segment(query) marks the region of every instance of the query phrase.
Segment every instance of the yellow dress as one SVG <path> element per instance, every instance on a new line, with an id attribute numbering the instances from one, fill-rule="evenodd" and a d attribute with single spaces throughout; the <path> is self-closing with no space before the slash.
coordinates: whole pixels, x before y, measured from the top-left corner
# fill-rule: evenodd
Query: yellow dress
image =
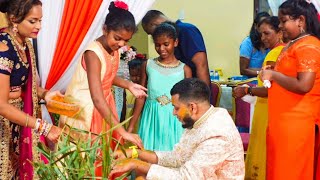
<path id="1" fill-rule="evenodd" d="M 250 180 L 266 180 L 266 132 L 268 121 L 268 99 L 266 98 L 258 97 L 255 107 L 249 144 L 245 163 L 246 166 L 245 179 Z M 274 62 L 276 61 L 284 46 L 280 45 L 271 50 L 267 55 L 262 65 L 265 66 L 268 61 Z M 258 86 L 263 86 L 263 82 L 258 78 Z"/>
<path id="2" fill-rule="evenodd" d="M 126 119 L 132 116 L 133 114 L 134 106 L 136 98 L 135 97 L 128 89 L 125 90 L 126 94 L 126 112 L 125 119 Z M 137 133 L 138 131 L 139 124 L 140 120 L 140 118 L 139 118 L 135 125 L 133 133 Z M 129 123 L 130 122 L 126 123 L 125 127 L 128 128 L 129 124 Z"/>

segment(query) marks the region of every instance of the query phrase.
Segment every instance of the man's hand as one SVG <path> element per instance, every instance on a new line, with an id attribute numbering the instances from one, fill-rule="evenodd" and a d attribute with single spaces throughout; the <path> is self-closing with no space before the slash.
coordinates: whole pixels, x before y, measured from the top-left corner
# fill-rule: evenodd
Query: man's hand
<path id="1" fill-rule="evenodd" d="M 124 151 L 118 150 L 113 153 L 113 157 L 117 160 L 122 160 L 127 158 L 131 158 L 132 150 L 130 149 L 126 149 L 125 151 L 126 155 L 122 152 Z"/>
<path id="2" fill-rule="evenodd" d="M 127 158 L 129 159 L 124 159 L 117 162 L 116 163 L 112 168 L 112 169 L 109 175 L 109 179 L 112 179 L 115 174 L 121 174 L 132 171 L 134 168 L 132 167 L 134 167 L 136 163 L 135 161 L 139 161 L 135 159 Z"/>

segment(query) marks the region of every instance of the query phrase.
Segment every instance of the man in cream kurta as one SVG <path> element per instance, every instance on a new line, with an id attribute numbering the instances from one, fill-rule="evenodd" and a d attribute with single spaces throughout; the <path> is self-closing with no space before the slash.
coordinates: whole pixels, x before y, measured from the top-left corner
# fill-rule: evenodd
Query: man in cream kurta
<path id="1" fill-rule="evenodd" d="M 125 156 L 120 152 L 116 152 L 116 158 L 121 159 L 113 168 L 111 175 L 114 173 L 135 170 L 138 174 L 147 179 L 173 179 L 177 180 L 182 179 L 198 180 L 205 179 L 235 179 L 239 180 L 244 178 L 244 153 L 241 138 L 237 129 L 232 119 L 226 110 L 221 108 L 216 108 L 210 105 L 209 100 L 210 91 L 206 84 L 200 80 L 192 78 L 190 79 L 185 79 L 177 83 L 171 90 L 172 99 L 172 103 L 174 107 L 174 113 L 178 118 L 186 129 L 179 143 L 175 145 L 173 151 L 167 152 L 154 152 L 141 150 L 137 150 L 139 160 L 131 158 L 126 159 L 122 159 Z M 129 157 L 135 153 L 131 148 L 126 152 Z"/>

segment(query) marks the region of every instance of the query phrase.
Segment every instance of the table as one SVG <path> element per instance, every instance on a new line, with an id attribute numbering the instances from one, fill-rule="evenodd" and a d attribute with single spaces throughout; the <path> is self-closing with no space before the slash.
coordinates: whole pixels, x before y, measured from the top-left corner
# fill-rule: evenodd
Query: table
<path id="1" fill-rule="evenodd" d="M 227 109 L 227 110 L 232 112 L 233 111 L 232 106 L 233 101 L 232 92 L 232 87 L 227 86 L 225 85 L 221 85 L 222 92 L 221 94 L 219 107 L 221 107 Z M 255 103 L 251 103 L 253 104 L 250 104 L 250 125 L 249 132 L 251 132 L 251 128 L 252 122 L 254 111 Z"/>
<path id="2" fill-rule="evenodd" d="M 227 86 L 225 85 L 221 85 L 222 93 L 221 92 L 220 102 L 219 106 L 224 108 L 228 110 L 228 111 L 232 111 L 232 87 Z"/>

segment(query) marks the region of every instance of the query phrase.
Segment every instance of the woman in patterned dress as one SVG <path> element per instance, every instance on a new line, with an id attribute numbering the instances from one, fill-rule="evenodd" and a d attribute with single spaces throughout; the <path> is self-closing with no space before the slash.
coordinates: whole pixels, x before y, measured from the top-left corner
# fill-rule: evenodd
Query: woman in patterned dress
<path id="1" fill-rule="evenodd" d="M 51 125 L 40 119 L 37 119 L 38 99 L 47 99 L 58 93 L 56 92 L 50 92 L 37 86 L 36 81 L 36 71 L 35 56 L 33 48 L 29 38 L 36 38 L 41 27 L 42 9 L 41 1 L 37 0 L 9 0 L 0 2 L 0 11 L 6 13 L 9 27 L 0 30 L 0 124 L 0 179 L 16 179 L 20 177 L 22 179 L 33 179 L 34 176 L 31 162 L 40 161 L 40 155 L 34 148 L 38 143 L 41 135 L 46 135 L 49 140 L 56 142 L 60 134 L 60 128 Z"/>

